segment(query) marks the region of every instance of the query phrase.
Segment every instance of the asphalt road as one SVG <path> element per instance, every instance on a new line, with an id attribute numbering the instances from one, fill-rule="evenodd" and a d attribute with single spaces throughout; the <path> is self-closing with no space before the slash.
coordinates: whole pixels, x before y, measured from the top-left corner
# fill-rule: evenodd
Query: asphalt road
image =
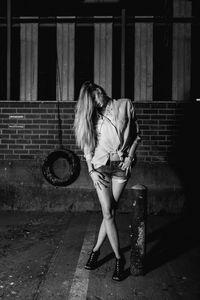
<path id="1" fill-rule="evenodd" d="M 118 283 L 111 280 L 114 267 L 114 257 L 107 239 L 101 250 L 99 266 L 96 270 L 90 271 L 84 269 L 84 265 L 97 235 L 101 219 L 101 213 L 89 212 L 44 213 L 30 212 L 0 212 L 0 299 L 18 299 L 22 300 L 49 299 L 56 300 L 60 299 L 101 300 L 111 299 L 116 300 L 160 300 L 169 299 L 200 300 L 200 245 L 199 240 L 194 232 L 176 216 L 172 215 L 148 216 L 147 254 L 148 262 L 145 276 L 134 277 L 130 273 L 130 248 L 129 231 L 130 215 L 126 213 L 117 214 L 117 223 L 119 230 L 120 244 L 126 259 L 124 280 Z"/>

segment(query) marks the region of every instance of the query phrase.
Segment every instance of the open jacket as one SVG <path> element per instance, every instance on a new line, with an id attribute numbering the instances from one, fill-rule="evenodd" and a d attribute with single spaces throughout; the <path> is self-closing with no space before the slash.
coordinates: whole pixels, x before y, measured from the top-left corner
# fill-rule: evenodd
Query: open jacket
<path id="1" fill-rule="evenodd" d="M 120 158 L 126 157 L 132 144 L 139 133 L 139 128 L 133 104 L 131 100 L 126 98 L 121 98 L 119 99 L 115 99 L 111 100 L 111 103 L 114 115 L 115 123 L 117 128 L 117 132 L 120 140 L 120 146 L 118 150 L 118 155 L 119 153 Z M 86 160 L 88 159 L 92 159 L 93 153 L 94 152 L 88 151 L 87 147 L 85 147 L 84 152 Z"/>

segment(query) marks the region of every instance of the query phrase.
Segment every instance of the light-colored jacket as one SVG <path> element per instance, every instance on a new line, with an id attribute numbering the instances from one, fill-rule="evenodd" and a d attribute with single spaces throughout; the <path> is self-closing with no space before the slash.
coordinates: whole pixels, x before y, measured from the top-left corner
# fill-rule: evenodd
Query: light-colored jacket
<path id="1" fill-rule="evenodd" d="M 114 115 L 115 122 L 117 129 L 118 134 L 120 141 L 120 146 L 118 150 L 118 153 L 121 158 L 127 155 L 132 144 L 139 133 L 139 128 L 133 103 L 131 99 L 125 98 L 121 98 L 119 99 L 115 99 L 111 100 L 111 103 Z M 87 151 L 87 147 L 86 149 L 85 147 L 84 152 L 86 160 L 92 158 L 93 154 L 92 152 Z"/>
<path id="2" fill-rule="evenodd" d="M 139 133 L 139 128 L 133 103 L 130 99 L 123 98 L 121 99 L 115 100 L 115 99 L 112 101 L 113 109 L 115 117 L 118 133 L 120 140 L 120 145 L 121 145 L 118 151 L 119 156 L 122 157 L 123 155 L 127 155 L 132 144 Z"/>

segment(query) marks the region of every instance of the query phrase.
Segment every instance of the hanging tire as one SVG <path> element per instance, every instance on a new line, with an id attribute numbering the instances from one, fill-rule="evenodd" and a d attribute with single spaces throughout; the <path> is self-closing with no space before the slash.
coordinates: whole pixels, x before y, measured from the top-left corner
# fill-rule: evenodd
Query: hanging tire
<path id="1" fill-rule="evenodd" d="M 79 175 L 80 171 L 80 162 L 78 156 L 72 151 L 65 149 L 60 149 L 52 152 L 46 157 L 43 163 L 42 168 L 42 172 L 45 178 L 48 182 L 54 186 L 60 186 L 60 187 L 69 185 L 74 182 Z"/>

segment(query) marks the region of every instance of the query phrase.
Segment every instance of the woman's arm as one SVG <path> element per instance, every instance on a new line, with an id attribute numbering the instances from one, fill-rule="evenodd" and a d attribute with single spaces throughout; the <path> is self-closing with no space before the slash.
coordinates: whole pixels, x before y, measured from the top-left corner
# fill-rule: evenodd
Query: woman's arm
<path id="1" fill-rule="evenodd" d="M 105 179 L 104 175 L 95 170 L 91 161 L 92 159 L 92 157 L 88 155 L 85 155 L 87 165 L 88 169 L 88 172 L 92 180 L 95 187 L 96 188 L 102 189 L 102 186 L 107 187 L 109 186 L 109 182 Z"/>
<path id="2" fill-rule="evenodd" d="M 128 155 L 121 164 L 121 166 L 122 170 L 126 170 L 127 175 L 128 173 L 128 172 L 131 168 L 132 163 L 134 160 L 135 153 L 138 145 L 141 139 L 141 138 L 138 134 L 137 136 L 130 148 Z"/>
<path id="3" fill-rule="evenodd" d="M 86 157 L 87 168 L 88 166 L 88 171 L 89 173 L 94 169 L 92 163 L 91 164 L 91 159 L 89 158 L 87 159 Z"/>
<path id="4" fill-rule="evenodd" d="M 92 161 L 93 153 L 86 145 L 84 148 L 84 157 L 86 160 L 87 165 L 88 169 L 88 171 L 89 173 L 92 169 L 93 171 L 93 166 L 91 162 Z"/>
<path id="5" fill-rule="evenodd" d="M 141 140 L 141 138 L 138 134 L 137 136 L 130 148 L 128 156 L 132 161 L 134 159 L 135 153 L 138 145 Z"/>

